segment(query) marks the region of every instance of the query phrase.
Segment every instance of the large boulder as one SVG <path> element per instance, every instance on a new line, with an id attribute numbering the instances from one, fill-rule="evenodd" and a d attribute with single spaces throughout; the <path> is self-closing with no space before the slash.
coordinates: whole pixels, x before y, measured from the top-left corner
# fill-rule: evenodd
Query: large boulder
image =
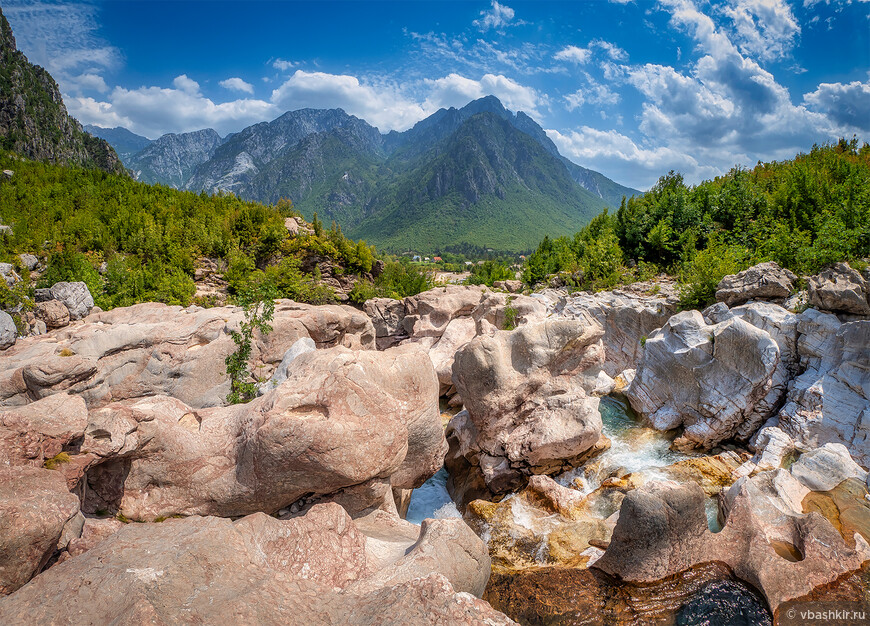
<path id="1" fill-rule="evenodd" d="M 12 317 L 4 311 L 0 310 L 0 350 L 5 350 L 15 344 L 18 336 L 18 330 Z"/>
<path id="2" fill-rule="evenodd" d="M 853 269 L 846 263 L 838 263 L 832 267 L 824 270 L 820 274 L 810 277 L 808 285 L 809 301 L 811 305 L 823 310 L 860 315 L 870 315 L 870 303 L 868 299 L 870 295 L 870 288 L 867 281 L 858 271 Z"/>
<path id="3" fill-rule="evenodd" d="M 50 300 L 45 302 L 40 302 L 36 304 L 34 311 L 36 317 L 44 322 L 47 328 L 52 329 L 61 328 L 67 326 L 71 319 L 69 309 L 60 300 Z"/>
<path id="4" fill-rule="evenodd" d="M 37 467 L 6 467 L 0 464 L 0 595 L 10 594 L 25 584 L 40 571 L 57 549 L 65 528 L 79 514 L 79 498 L 68 491 L 66 480 L 61 473 Z M 0 614 L 3 610 L 5 600 L 0 602 Z"/>
<path id="5" fill-rule="evenodd" d="M 769 334 L 736 316 L 716 324 L 708 324 L 698 311 L 685 311 L 674 316 L 659 330 L 650 335 L 645 344 L 644 355 L 631 384 L 625 392 L 633 408 L 659 430 L 668 430 L 683 426 L 683 435 L 675 444 L 680 447 L 711 448 L 720 442 L 736 435 L 759 401 L 765 398 L 772 385 L 772 378 L 780 359 L 779 347 Z"/>
<path id="6" fill-rule="evenodd" d="M 376 333 L 378 348 L 384 349 L 407 337 L 404 331 L 403 322 L 405 315 L 405 305 L 403 301 L 390 298 L 374 298 L 366 301 L 364 305 L 364 311 L 371 318 Z"/>
<path id="7" fill-rule="evenodd" d="M 156 395 L 172 396 L 195 408 L 223 405 L 229 389 L 225 358 L 237 349 L 230 334 L 243 320 L 243 311 L 237 307 L 185 308 L 155 303 L 145 303 L 90 315 L 86 320 L 43 336 L 26 338 L 5 352 L 0 364 L 0 406 L 18 405 L 59 392 L 67 392 L 82 396 L 90 407 L 98 407 L 113 401 Z M 267 378 L 280 363 L 289 347 L 302 338 L 310 338 L 319 349 L 340 345 L 353 349 L 374 349 L 374 330 L 367 316 L 347 306 L 313 306 L 280 299 L 276 304 L 271 333 L 264 337 L 255 334 L 249 371 Z"/>
<path id="8" fill-rule="evenodd" d="M 0 263 L 0 280 L 5 280 L 6 286 L 11 287 L 21 280 L 13 265 L 9 263 Z"/>
<path id="9" fill-rule="evenodd" d="M 272 513 L 305 497 L 307 501 L 336 500 L 355 515 L 380 507 L 394 507 L 391 488 L 409 489 L 418 487 L 442 466 L 446 446 L 437 404 L 437 379 L 425 354 L 412 347 L 385 351 L 353 351 L 340 347 L 300 354 L 285 382 L 249 404 L 198 410 L 165 395 L 114 403 L 91 411 L 82 448 L 99 457 L 88 471 L 85 509 L 89 512 L 103 509 L 118 510 L 129 519 L 150 520 L 177 514 L 236 516 L 261 511 Z"/>
<path id="10" fill-rule="evenodd" d="M 665 482 L 651 482 L 625 495 L 609 547 L 593 566 L 625 581 L 647 583 L 660 580 L 707 562 L 719 561 L 728 565 L 737 577 L 752 584 L 761 592 L 774 612 L 785 602 L 799 598 L 860 569 L 870 557 L 870 546 L 860 534 L 845 539 L 827 518 L 816 512 L 803 514 L 801 502 L 808 491 L 785 470 L 777 470 L 738 480 L 722 498 L 726 524 L 719 533 L 710 533 L 704 507 L 704 494 L 699 485 Z"/>
<path id="11" fill-rule="evenodd" d="M 508 624 L 513 622 L 470 594 L 453 570 L 454 557 L 488 576 L 489 563 L 482 543 L 466 528 L 463 544 L 475 545 L 472 553 L 462 556 L 462 550 L 441 542 L 440 521 L 433 522 L 403 563 L 386 565 L 386 570 L 373 571 L 367 559 L 364 536 L 338 505 L 322 505 L 313 508 L 303 517 L 282 521 L 258 513 L 235 521 L 215 517 L 174 519 L 157 524 L 129 524 L 82 555 L 61 562 L 0 603 L 0 621 L 6 624 L 59 623 L 222 623 L 405 624 L 409 623 Z"/>
<path id="12" fill-rule="evenodd" d="M 790 271 L 780 267 L 776 262 L 765 262 L 753 266 L 736 274 L 725 276 L 719 283 L 716 293 L 716 300 L 724 303 L 730 307 L 739 305 L 751 300 L 784 300 L 792 293 L 797 277 Z"/>
<path id="13" fill-rule="evenodd" d="M 604 330 L 593 319 L 581 320 L 552 320 L 524 325 L 513 331 L 497 331 L 493 336 L 479 336 L 457 352 L 453 369 L 453 381 L 466 406 L 465 421 L 452 423 L 455 438 L 460 443 L 457 453 L 481 470 L 489 488 L 495 493 L 509 490 L 531 474 L 552 474 L 572 466 L 599 442 L 602 424 L 594 391 L 598 386 L 604 354 L 601 339 Z"/>
<path id="14" fill-rule="evenodd" d="M 50 293 L 52 298 L 59 301 L 67 307 L 71 321 L 85 318 L 94 306 L 94 301 L 87 285 L 83 282 L 57 282 L 50 289 Z"/>
<path id="15" fill-rule="evenodd" d="M 850 478 L 856 478 L 863 482 L 867 481 L 868 473 L 853 460 L 845 446 L 841 444 L 829 443 L 803 454 L 790 468 L 792 475 L 800 482 L 812 491 L 830 491 L 842 482 Z"/>
<path id="16" fill-rule="evenodd" d="M 604 329 L 603 339 L 605 351 L 604 371 L 613 378 L 624 370 L 636 368 L 643 354 L 643 339 L 665 324 L 678 308 L 679 300 L 674 289 L 667 284 L 638 283 L 624 288 L 606 292 L 583 293 L 559 297 L 552 305 L 552 309 L 558 316 L 581 320 L 585 315 L 591 315 Z"/>
<path id="17" fill-rule="evenodd" d="M 79 397 L 62 394 L 57 394 L 23 406 L 0 409 L 0 466 L 18 466 L 27 465 L 41 467 L 46 460 L 52 459 L 63 452 L 67 446 L 76 442 L 81 442 L 88 424 L 88 415 L 84 400 Z"/>
<path id="18" fill-rule="evenodd" d="M 827 443 L 843 443 L 857 461 L 866 467 L 870 466 L 870 361 L 870 321 L 842 323 L 833 315 L 810 309 L 800 315 L 798 349 L 802 373 L 793 380 L 778 416 L 780 427 L 805 449 L 817 448 Z"/>

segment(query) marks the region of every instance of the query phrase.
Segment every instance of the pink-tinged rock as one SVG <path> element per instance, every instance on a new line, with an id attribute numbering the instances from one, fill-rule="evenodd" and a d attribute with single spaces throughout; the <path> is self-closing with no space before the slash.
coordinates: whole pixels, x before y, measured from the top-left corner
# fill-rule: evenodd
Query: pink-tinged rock
<path id="1" fill-rule="evenodd" d="M 127 518 L 151 520 L 176 514 L 236 516 L 262 511 L 271 513 L 300 499 L 333 495 L 355 514 L 393 502 L 391 488 L 415 488 L 441 468 L 446 447 L 437 404 L 437 381 L 429 359 L 417 349 L 410 347 L 385 351 L 352 351 L 345 348 L 312 351 L 298 356 L 287 380 L 275 389 L 247 404 L 230 407 L 195 410 L 176 399 L 160 396 L 112 404 L 92 411 L 83 447 L 104 460 L 88 471 L 87 511 L 118 508 Z"/>
<path id="2" fill-rule="evenodd" d="M 524 325 L 514 331 L 498 331 L 492 337 L 480 336 L 457 352 L 453 370 L 453 381 L 466 406 L 467 417 L 452 424 L 452 431 L 469 430 L 468 434 L 453 432 L 458 441 L 464 441 L 457 453 L 479 467 L 489 488 L 497 493 L 513 488 L 521 477 L 539 473 L 552 474 L 568 467 L 596 444 L 600 437 L 602 424 L 598 408 L 598 398 L 592 396 L 603 361 L 602 328 L 592 319 L 581 320 L 552 320 Z"/>
<path id="3" fill-rule="evenodd" d="M 230 334 L 244 318 L 239 307 L 217 307 L 209 309 L 173 307 L 157 303 L 146 303 L 89 315 L 83 322 L 43 335 L 24 339 L 5 352 L 0 364 L 0 406 L 14 406 L 63 391 L 82 396 L 90 409 L 115 401 L 154 395 L 169 395 L 197 408 L 222 405 L 229 389 L 225 360 L 236 348 Z M 367 316 L 353 308 L 341 306 L 312 306 L 281 300 L 276 305 L 272 332 L 264 338 L 256 336 L 250 364 L 251 371 L 266 378 L 277 367 L 288 348 L 299 338 L 310 337 L 320 349 L 340 345 L 355 349 L 374 349 L 374 330 Z"/>
<path id="4" fill-rule="evenodd" d="M 49 301 L 37 303 L 34 312 L 37 318 L 43 321 L 48 329 L 52 329 L 61 328 L 67 326 L 70 321 L 70 314 L 69 310 L 63 303 L 58 300 L 49 300 Z"/>
<path id="5" fill-rule="evenodd" d="M 88 422 L 88 414 L 84 401 L 79 397 L 61 393 L 24 406 L 0 409 L 0 466 L 10 466 L 31 465 L 40 468 L 44 461 L 61 453 L 66 445 L 73 441 L 82 439 Z"/>
<path id="6" fill-rule="evenodd" d="M 38 573 L 56 550 L 66 527 L 79 514 L 79 498 L 69 492 L 63 475 L 54 471 L 27 466 L 21 467 L 0 467 L 0 595 L 10 594 L 22 586 Z M 0 599 L 0 607 L 5 603 Z"/>
<path id="7" fill-rule="evenodd" d="M 723 530 L 714 534 L 709 531 L 704 509 L 704 492 L 696 483 L 651 482 L 625 495 L 609 547 L 593 566 L 626 581 L 643 583 L 662 579 L 700 564 L 715 561 L 726 563 L 738 577 L 750 583 L 762 593 L 773 612 L 783 603 L 800 597 L 859 569 L 870 557 L 870 547 L 857 532 L 849 545 L 832 524 L 819 513 L 801 514 L 801 501 L 807 490 L 784 469 L 739 479 L 720 499 L 726 516 Z"/>
<path id="8" fill-rule="evenodd" d="M 129 524 L 82 555 L 58 564 L 0 603 L 0 621 L 6 624 L 59 623 L 111 623 L 123 620 L 130 623 L 383 624 L 512 624 L 510 620 L 470 594 L 455 589 L 469 574 L 453 572 L 451 558 L 462 551 L 450 543 L 439 544 L 421 535 L 417 546 L 429 546 L 433 559 L 426 562 L 427 572 L 404 564 L 384 566 L 383 572 L 394 571 L 379 580 L 366 560 L 365 539 L 341 507 L 333 504 L 314 507 L 303 517 L 280 521 L 258 513 L 235 522 L 214 517 L 173 519 L 157 524 Z M 488 560 L 476 564 L 488 576 Z M 485 553 L 484 544 L 475 538 L 477 552 Z M 425 554 L 414 558 L 422 567 Z"/>

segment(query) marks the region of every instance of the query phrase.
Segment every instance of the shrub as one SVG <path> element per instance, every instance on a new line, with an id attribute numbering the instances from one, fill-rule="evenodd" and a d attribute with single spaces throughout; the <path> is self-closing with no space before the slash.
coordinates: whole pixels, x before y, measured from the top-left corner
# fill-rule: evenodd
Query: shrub
<path id="1" fill-rule="evenodd" d="M 237 303 L 243 308 L 244 318 L 240 325 L 240 331 L 232 331 L 231 335 L 237 350 L 225 358 L 226 372 L 230 376 L 231 390 L 226 399 L 231 405 L 246 402 L 254 397 L 257 385 L 251 379 L 251 374 L 248 368 L 248 361 L 250 357 L 254 332 L 258 331 L 264 336 L 271 332 L 272 328 L 269 323 L 273 318 L 275 302 L 275 288 L 266 282 L 261 283 L 244 291 L 237 296 Z"/>

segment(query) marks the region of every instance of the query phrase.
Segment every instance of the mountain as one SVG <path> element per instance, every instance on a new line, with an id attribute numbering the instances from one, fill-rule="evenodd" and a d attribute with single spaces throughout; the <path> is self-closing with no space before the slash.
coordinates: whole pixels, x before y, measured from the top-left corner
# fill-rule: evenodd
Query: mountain
<path id="1" fill-rule="evenodd" d="M 407 161 L 407 169 L 379 192 L 371 204 L 378 209 L 356 226 L 347 229 L 354 237 L 366 239 L 388 249 L 441 248 L 464 242 L 504 250 L 523 250 L 546 235 L 570 233 L 586 223 L 604 207 L 603 201 L 575 183 L 560 162 L 536 141 L 496 114 L 487 111 L 473 115 L 459 125 L 456 130 Z"/>
<path id="2" fill-rule="evenodd" d="M 0 149 L 10 150 L 32 159 L 99 169 L 124 174 L 124 168 L 115 151 L 108 143 L 85 132 L 77 120 L 68 115 L 57 84 L 45 69 L 30 63 L 24 54 L 18 50 L 10 25 L 0 10 Z"/>
<path id="3" fill-rule="evenodd" d="M 152 142 L 145 148 L 128 159 L 125 164 L 132 171 L 137 180 L 148 183 L 161 183 L 177 189 L 184 189 L 196 168 L 211 159 L 222 142 L 220 135 L 214 129 L 204 129 L 197 131 L 179 134 L 167 134 Z"/>
<path id="4" fill-rule="evenodd" d="M 142 150 L 152 143 L 152 140 L 134 133 L 122 127 L 110 128 L 104 128 L 92 125 L 85 125 L 84 130 L 94 136 L 105 140 L 113 147 L 120 158 L 126 164 L 133 155 Z"/>
<path id="5" fill-rule="evenodd" d="M 209 161 L 198 168 L 186 187 L 191 190 L 230 191 L 247 198 L 258 198 L 262 201 L 277 199 L 274 187 L 276 183 L 274 172 L 266 177 L 267 182 L 258 179 L 262 170 L 267 169 L 270 163 L 287 155 L 304 139 L 314 134 L 328 132 L 345 127 L 345 134 L 356 135 L 374 152 L 379 152 L 382 141 L 379 131 L 359 119 L 348 115 L 341 109 L 327 110 L 303 109 L 286 113 L 273 121 L 253 125 L 232 136 L 215 153 Z M 293 197 L 295 201 L 302 187 L 292 187 Z"/>
<path id="6" fill-rule="evenodd" d="M 510 113 L 496 97 L 488 96 L 460 108 L 441 109 L 405 132 L 381 133 L 366 122 L 339 109 L 327 110 L 305 109 L 286 113 L 272 122 L 258 123 L 224 139 L 213 151 L 171 160 L 176 171 L 153 167 L 155 151 L 164 139 L 174 142 L 185 135 L 166 135 L 132 157 L 129 164 L 141 180 L 164 183 L 194 191 L 231 192 L 244 199 L 275 203 L 281 198 L 291 198 L 296 209 L 310 219 L 316 211 L 323 221 L 336 220 L 347 232 L 388 249 L 427 248 L 465 243 L 517 251 L 531 248 L 544 234 L 559 235 L 574 232 L 605 207 L 618 207 L 623 197 L 641 194 L 565 159 L 540 126 L 525 113 Z M 181 164 L 188 166 L 189 176 L 179 170 Z"/>

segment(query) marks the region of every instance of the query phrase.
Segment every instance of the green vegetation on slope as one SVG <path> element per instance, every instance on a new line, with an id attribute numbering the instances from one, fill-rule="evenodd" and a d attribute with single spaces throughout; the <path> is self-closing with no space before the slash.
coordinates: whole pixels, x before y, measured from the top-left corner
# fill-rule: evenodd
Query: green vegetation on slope
<path id="1" fill-rule="evenodd" d="M 613 286 L 629 277 L 661 270 L 679 275 L 684 306 L 703 306 L 712 302 L 716 286 L 723 276 L 764 261 L 774 261 L 799 274 L 811 274 L 836 261 L 862 259 L 870 254 L 870 145 L 842 139 L 837 144 L 818 146 L 792 160 L 759 164 L 751 170 L 733 168 L 727 175 L 690 187 L 685 185 L 681 175 L 672 172 L 665 176 L 644 196 L 628 199 L 614 215 L 605 212 L 572 238 L 544 239 L 525 265 L 524 280 L 533 284 L 556 272 L 570 272 L 578 286 L 601 288 Z M 624 264 L 634 261 L 637 267 L 628 273 Z"/>
<path id="2" fill-rule="evenodd" d="M 86 281 L 98 305 L 105 309 L 146 301 L 189 304 L 196 290 L 192 276 L 199 257 L 217 258 L 226 269 L 225 276 L 233 294 L 265 281 L 277 287 L 279 296 L 313 302 L 333 302 L 333 290 L 319 282 L 319 276 L 301 272 L 302 260 L 309 256 L 330 259 L 343 273 L 362 275 L 372 271 L 376 251 L 365 243 L 348 240 L 336 225 L 326 230 L 317 219 L 312 232 L 289 238 L 283 220 L 295 213 L 288 200 L 269 206 L 241 200 L 231 195 L 210 196 L 136 182 L 129 178 L 100 171 L 58 166 L 23 159 L 10 153 L 0 152 L 0 169 L 14 170 L 13 178 L 0 180 L 0 223 L 13 226 L 13 234 L 0 237 L 0 261 L 19 264 L 17 253 L 32 253 L 48 259 L 48 266 L 38 286 L 48 286 L 59 280 Z M 404 296 L 412 284 L 417 271 L 399 268 L 375 282 L 374 289 Z M 12 297 L 3 283 L 3 299 Z M 104 273 L 97 271 L 105 261 Z"/>
<path id="3" fill-rule="evenodd" d="M 352 235 L 376 242 L 379 247 L 396 251 L 421 248 L 433 249 L 464 243 L 510 251 L 526 250 L 546 234 L 566 234 L 576 230 L 604 207 L 602 200 L 574 183 L 564 166 L 531 137 L 490 113 L 473 115 L 456 131 L 421 155 L 387 188 L 381 190 L 373 202 L 379 211 L 349 231 Z M 399 162 L 394 158 L 387 165 L 395 165 Z"/>

